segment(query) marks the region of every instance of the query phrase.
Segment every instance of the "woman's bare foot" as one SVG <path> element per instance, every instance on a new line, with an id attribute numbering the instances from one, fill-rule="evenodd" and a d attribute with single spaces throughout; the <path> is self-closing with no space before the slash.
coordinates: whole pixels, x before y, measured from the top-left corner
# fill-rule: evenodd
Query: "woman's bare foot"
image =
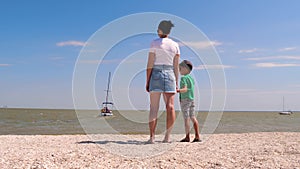
<path id="1" fill-rule="evenodd" d="M 146 143 L 147 144 L 154 144 L 154 138 L 151 137 Z"/>
<path id="2" fill-rule="evenodd" d="M 167 136 L 166 135 L 162 142 L 165 143 L 171 143 L 170 138 Z"/>
<path id="3" fill-rule="evenodd" d="M 162 142 L 163 143 L 171 143 L 171 141 L 169 140 L 164 139 Z"/>

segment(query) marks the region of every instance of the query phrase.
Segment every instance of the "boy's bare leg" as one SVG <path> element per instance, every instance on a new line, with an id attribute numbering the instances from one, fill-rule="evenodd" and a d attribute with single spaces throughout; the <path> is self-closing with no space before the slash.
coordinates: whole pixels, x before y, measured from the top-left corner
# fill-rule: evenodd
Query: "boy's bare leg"
<path id="1" fill-rule="evenodd" d="M 197 117 L 192 117 L 191 119 L 193 123 L 193 125 L 195 132 L 195 137 L 196 139 L 200 139 L 199 130 L 199 124 L 197 119 L 195 118 Z"/>
<path id="2" fill-rule="evenodd" d="M 185 136 L 186 141 L 190 141 L 190 118 L 186 118 L 184 121 L 185 125 L 185 129 L 186 137 Z"/>

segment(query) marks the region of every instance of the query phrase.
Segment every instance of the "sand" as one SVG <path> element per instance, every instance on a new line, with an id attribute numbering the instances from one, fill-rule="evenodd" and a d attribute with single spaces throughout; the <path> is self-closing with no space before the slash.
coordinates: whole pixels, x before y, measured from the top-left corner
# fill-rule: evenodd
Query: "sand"
<path id="1" fill-rule="evenodd" d="M 222 134 L 216 134 L 203 136 L 204 141 L 200 143 L 182 143 L 176 142 L 184 135 L 172 135 L 172 143 L 163 143 L 159 142 L 162 137 L 158 136 L 157 141 L 153 144 L 145 144 L 148 138 L 148 135 L 96 135 L 92 136 L 82 135 L 0 135 L 0 166 L 2 169 L 11 168 L 93 168 L 265 168 L 288 168 L 286 169 L 300 168 L 300 133 L 284 132 L 266 132 L 264 133 Z"/>

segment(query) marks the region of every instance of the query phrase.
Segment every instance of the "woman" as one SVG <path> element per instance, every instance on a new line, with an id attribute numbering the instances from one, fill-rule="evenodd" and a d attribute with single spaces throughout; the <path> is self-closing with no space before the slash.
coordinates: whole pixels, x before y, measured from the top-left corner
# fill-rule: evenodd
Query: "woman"
<path id="1" fill-rule="evenodd" d="M 157 122 L 157 118 L 159 107 L 160 98 L 162 93 L 166 105 L 167 119 L 165 138 L 164 138 L 163 142 L 170 142 L 170 135 L 175 119 L 174 99 L 178 85 L 179 63 L 180 52 L 178 44 L 172 40 L 168 38 L 172 27 L 174 27 L 171 21 L 164 21 L 166 20 L 160 22 L 159 26 L 157 31 L 159 38 L 152 41 L 151 46 L 148 57 L 147 70 L 147 74 L 146 89 L 150 94 L 150 105 L 149 122 L 150 136 L 149 143 L 154 143 L 155 135 L 155 130 Z"/>

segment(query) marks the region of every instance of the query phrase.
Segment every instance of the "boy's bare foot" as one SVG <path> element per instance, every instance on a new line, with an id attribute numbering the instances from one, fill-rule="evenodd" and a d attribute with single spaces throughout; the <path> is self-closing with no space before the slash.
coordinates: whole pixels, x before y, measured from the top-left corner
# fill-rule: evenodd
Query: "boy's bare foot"
<path id="1" fill-rule="evenodd" d="M 190 142 L 190 139 L 189 138 L 185 138 L 180 141 L 181 142 Z"/>
<path id="2" fill-rule="evenodd" d="M 201 138 L 196 138 L 191 142 L 200 142 L 203 141 L 199 139 Z"/>

